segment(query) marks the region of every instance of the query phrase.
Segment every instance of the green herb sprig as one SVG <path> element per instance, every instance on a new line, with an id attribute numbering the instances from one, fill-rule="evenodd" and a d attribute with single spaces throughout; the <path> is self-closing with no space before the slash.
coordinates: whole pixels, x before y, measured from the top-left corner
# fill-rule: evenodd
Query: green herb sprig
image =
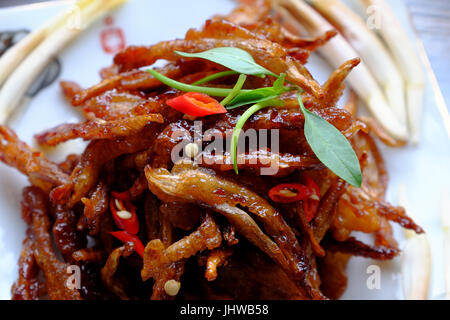
<path id="1" fill-rule="evenodd" d="M 154 70 L 148 70 L 156 79 L 169 86 L 182 91 L 191 92 L 198 92 L 217 97 L 225 97 L 220 103 L 228 109 L 232 109 L 246 105 L 253 104 L 240 117 L 233 131 L 230 154 L 233 162 L 234 171 L 238 174 L 237 157 L 237 148 L 240 133 L 246 122 L 253 114 L 266 107 L 283 106 L 284 104 L 280 97 L 284 92 L 293 91 L 298 91 L 298 103 L 305 118 L 304 135 L 312 150 L 321 162 L 338 176 L 354 186 L 360 187 L 362 182 L 362 176 L 359 161 L 349 142 L 339 130 L 318 115 L 306 109 L 300 96 L 301 88 L 295 85 L 285 86 L 285 74 L 277 75 L 257 64 L 249 53 L 239 48 L 223 47 L 196 53 L 187 53 L 176 51 L 180 56 L 205 59 L 216 63 L 231 69 L 208 76 L 191 85 L 168 78 Z M 277 78 L 273 86 L 251 90 L 242 89 L 247 77 L 246 75 L 262 76 L 269 75 Z M 232 89 L 198 86 L 216 79 L 240 73 L 238 81 Z"/>
<path id="2" fill-rule="evenodd" d="M 360 187 L 362 182 L 362 176 L 359 161 L 352 147 L 349 142 L 342 133 L 331 124 L 319 116 L 305 108 L 299 93 L 298 100 L 301 110 L 305 117 L 304 133 L 307 141 L 313 151 L 320 161 L 338 176 L 354 186 Z"/>

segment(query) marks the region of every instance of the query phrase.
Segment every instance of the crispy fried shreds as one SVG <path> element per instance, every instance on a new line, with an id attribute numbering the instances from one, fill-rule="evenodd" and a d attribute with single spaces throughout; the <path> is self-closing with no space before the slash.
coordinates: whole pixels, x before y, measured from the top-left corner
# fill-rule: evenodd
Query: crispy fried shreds
<path id="1" fill-rule="evenodd" d="M 323 106 L 335 106 L 340 99 L 344 91 L 345 85 L 344 81 L 350 73 L 360 62 L 360 58 L 356 58 L 346 62 L 337 69 L 332 74 L 323 87 L 323 91 L 331 93 L 326 95 L 322 100 Z"/>
<path id="2" fill-rule="evenodd" d="M 69 175 L 71 174 L 73 170 L 76 166 L 80 160 L 80 155 L 76 154 L 69 154 L 64 161 L 58 164 L 59 168 L 65 173 Z"/>
<path id="3" fill-rule="evenodd" d="M 90 99 L 97 97 L 106 92 L 112 90 L 140 91 L 141 90 L 150 90 L 156 87 L 160 86 L 160 82 L 147 72 L 140 70 L 131 70 L 133 71 L 126 72 L 106 78 L 98 84 L 90 88 L 76 92 L 76 94 L 72 96 L 72 105 L 77 106 L 84 104 Z M 161 73 L 170 78 L 177 78 L 184 74 L 181 66 L 174 64 L 169 64 L 164 67 L 157 70 Z"/>
<path id="4" fill-rule="evenodd" d="M 331 226 L 335 216 L 336 210 L 337 202 L 345 191 L 347 187 L 347 183 L 343 179 L 336 178 L 325 194 L 322 197 L 315 217 L 312 221 L 312 226 L 316 238 L 319 243 L 323 238 Z"/>
<path id="5" fill-rule="evenodd" d="M 309 266 L 305 260 L 304 254 L 292 230 L 283 219 L 281 215 L 262 198 L 253 192 L 243 187 L 207 173 L 190 165 L 181 164 L 175 166 L 170 174 L 166 169 L 153 169 L 147 165 L 146 174 L 150 190 L 164 201 L 183 200 L 189 202 L 203 203 L 212 207 L 217 211 L 225 215 L 230 222 L 253 243 L 265 252 L 286 269 L 299 285 L 305 285 L 303 275 Z M 255 223 L 243 210 L 239 209 L 237 205 L 245 208 L 257 216 L 264 226 L 268 234 L 275 239 L 276 244 L 264 235 Z"/>
<path id="6" fill-rule="evenodd" d="M 399 254 L 400 250 L 396 248 L 389 247 L 373 246 L 368 245 L 360 241 L 353 237 L 351 237 L 344 241 L 337 241 L 331 237 L 326 237 L 323 242 L 323 246 L 328 250 L 334 252 L 339 252 L 349 254 L 355 256 L 360 256 L 380 260 L 390 260 Z"/>
<path id="7" fill-rule="evenodd" d="M 227 223 L 223 229 L 222 234 L 223 232 L 223 239 L 227 242 L 228 246 L 232 246 L 238 244 L 239 240 L 236 236 L 236 230 L 235 226 L 229 223 Z"/>
<path id="8" fill-rule="evenodd" d="M 26 187 L 23 193 L 22 210 L 25 211 L 24 216 L 31 216 L 31 228 L 33 236 L 35 248 L 35 258 L 37 263 L 42 271 L 46 280 L 47 293 L 51 300 L 81 300 L 80 292 L 75 288 L 71 289 L 71 287 L 66 285 L 70 280 L 69 277 L 73 273 L 67 272 L 68 264 L 62 262 L 57 259 L 52 247 L 52 241 L 50 233 L 50 222 L 47 214 L 48 210 L 47 197 L 41 190 L 35 187 Z"/>
<path id="9" fill-rule="evenodd" d="M 145 126 L 152 122 L 163 123 L 163 117 L 159 114 L 151 114 L 144 116 L 139 116 L 110 121 L 105 121 L 101 119 L 93 120 L 82 123 L 66 124 L 60 125 L 52 129 L 46 130 L 45 132 L 35 135 L 36 140 L 43 145 L 54 146 L 63 142 L 74 139 L 81 138 L 85 140 L 108 139 L 112 139 L 135 134 L 142 130 Z"/>
<path id="10" fill-rule="evenodd" d="M 224 18 L 236 24 L 248 24 L 255 23 L 259 21 L 265 17 L 270 13 L 271 6 L 269 0 L 259 0 L 253 1 L 243 0 L 239 0 L 240 5 Z"/>
<path id="11" fill-rule="evenodd" d="M 96 183 L 102 166 L 107 162 L 112 160 L 124 154 L 130 154 L 145 150 L 151 145 L 151 141 L 155 134 L 155 127 L 149 126 L 139 133 L 134 135 L 123 138 L 110 140 L 97 140 L 93 141 L 88 145 L 83 154 L 80 161 L 70 176 L 69 182 L 53 190 L 50 196 L 54 203 L 65 203 L 70 208 L 83 198 Z"/>
<path id="12" fill-rule="evenodd" d="M 56 164 L 48 160 L 38 151 L 33 149 L 19 139 L 17 135 L 10 129 L 4 126 L 0 126 L 0 160 L 10 166 L 14 167 L 27 176 L 32 184 L 47 192 L 52 188 L 67 183 L 69 178 Z"/>
<path id="13" fill-rule="evenodd" d="M 424 233 L 424 230 L 414 222 L 412 218 L 407 215 L 405 209 L 402 207 L 395 207 L 386 202 L 376 202 L 370 204 L 380 215 L 384 217 L 388 220 L 397 223 L 406 229 L 410 229 L 414 231 L 418 234 Z"/>
<path id="14" fill-rule="evenodd" d="M 346 266 L 351 255 L 343 253 L 337 252 L 327 251 L 325 257 L 318 259 L 318 269 L 320 276 L 321 280 L 321 284 L 320 289 L 328 298 L 333 299 L 338 299 L 344 292 L 347 286 Z"/>
<path id="15" fill-rule="evenodd" d="M 60 88 L 61 86 L 62 93 L 67 100 L 67 101 L 71 102 L 74 96 L 83 90 L 81 86 L 78 83 L 70 81 L 61 81 L 60 84 Z"/>
<path id="16" fill-rule="evenodd" d="M 108 209 L 109 205 L 109 200 L 110 184 L 108 183 L 111 177 L 105 176 L 101 177 L 97 185 L 89 198 L 85 197 L 82 198 L 81 201 L 84 205 L 84 211 L 79 223 L 78 228 L 82 230 L 86 227 L 91 235 L 96 235 L 99 231 L 101 218 Z"/>
<path id="17" fill-rule="evenodd" d="M 144 194 L 144 192 L 148 189 L 148 185 L 144 172 L 142 172 L 139 176 L 134 182 L 132 186 L 127 190 L 122 192 L 129 200 L 135 200 L 137 199 Z M 146 164 L 141 168 L 142 169 L 144 168 Z"/>
<path id="18" fill-rule="evenodd" d="M 105 251 L 103 250 L 92 248 L 83 248 L 81 249 L 76 251 L 72 253 L 72 257 L 75 261 L 80 262 L 90 262 L 101 263 L 104 261 L 105 257 Z"/>
<path id="19" fill-rule="evenodd" d="M 76 215 L 74 211 L 70 209 L 66 209 L 63 205 L 57 205 L 54 211 L 55 219 L 52 229 L 52 232 L 55 243 L 59 249 L 64 258 L 66 262 L 73 262 L 72 256 L 73 252 L 85 246 L 85 239 L 81 237 L 79 233 L 77 232 L 76 227 L 78 220 Z"/>
<path id="20" fill-rule="evenodd" d="M 320 246 L 320 242 L 316 237 L 313 229 L 310 223 L 306 219 L 302 204 L 299 202 L 296 207 L 296 211 L 298 224 L 299 228 L 302 232 L 302 234 L 306 236 L 310 242 L 311 248 L 316 256 L 321 256 L 321 257 L 325 255 L 325 253 L 324 249 Z"/>
<path id="21" fill-rule="evenodd" d="M 283 47 L 269 40 L 259 39 L 224 39 L 204 38 L 200 40 L 177 40 L 161 42 L 152 46 L 131 46 L 115 56 L 114 62 L 121 67 L 121 71 L 125 71 L 150 65 L 161 59 L 172 61 L 178 61 L 182 58 L 175 54 L 174 51 L 193 52 L 198 52 L 207 50 L 218 47 L 236 47 L 244 50 L 251 54 L 257 63 L 277 74 L 286 73 L 288 80 L 299 86 L 307 92 L 317 98 L 324 96 L 321 86 L 314 80 L 309 79 L 309 75 L 302 74 L 295 62 L 295 58 L 291 57 Z"/>
<path id="22" fill-rule="evenodd" d="M 391 225 L 387 219 L 383 217 L 381 217 L 379 230 L 376 231 L 375 236 L 375 244 L 376 246 L 380 246 L 398 248 L 398 244 L 394 237 L 393 230 L 392 226 Z"/>
<path id="23" fill-rule="evenodd" d="M 163 271 L 158 273 L 155 277 L 155 281 L 152 293 L 151 300 L 166 300 L 173 299 L 176 297 L 168 295 L 165 289 L 165 284 L 169 281 L 173 280 L 179 282 L 182 275 L 183 275 L 184 271 L 185 259 L 166 265 Z"/>
<path id="24" fill-rule="evenodd" d="M 105 286 L 109 288 L 111 292 L 115 294 L 119 298 L 123 300 L 128 300 L 130 299 L 127 295 L 120 281 L 117 281 L 114 276 L 118 268 L 121 257 L 127 257 L 131 255 L 134 251 L 134 244 L 131 242 L 127 242 L 122 246 L 115 249 L 112 252 L 109 256 L 104 266 L 101 270 L 101 278 Z"/>
<path id="25" fill-rule="evenodd" d="M 34 239 L 28 234 L 23 243 L 23 247 L 19 259 L 18 266 L 19 274 L 18 278 L 14 283 L 11 289 L 11 300 L 35 300 L 39 299 L 39 283 L 38 278 L 39 268 L 37 264 L 34 255 L 35 248 Z"/>
<path id="26" fill-rule="evenodd" d="M 406 146 L 407 142 L 408 141 L 405 141 L 397 140 L 388 135 L 381 126 L 375 119 L 368 117 L 362 116 L 357 118 L 359 119 L 359 120 L 366 124 L 372 134 L 375 136 L 382 142 L 386 145 L 392 147 L 398 148 Z"/>
<path id="27" fill-rule="evenodd" d="M 337 106 L 344 89 L 344 80 L 360 61 L 356 59 L 345 62 L 321 86 L 305 66 L 310 53 L 336 35 L 336 31 L 330 31 L 315 38 L 302 38 L 292 34 L 270 17 L 270 0 L 241 0 L 245 3 L 226 17 L 215 16 L 199 29 L 189 29 L 184 39 L 160 42 L 154 45 L 129 47 L 115 56 L 113 65 L 101 71 L 102 82 L 86 89 L 73 82 L 60 82 L 64 97 L 83 112 L 85 122 L 58 126 L 35 136 L 40 144 L 53 146 L 71 139 L 81 138 L 89 142 L 82 155 L 71 155 L 57 165 L 20 140 L 12 130 L 0 125 L 0 160 L 26 174 L 33 186 L 25 189 L 22 215 L 29 228 L 19 263 L 19 277 L 12 289 L 13 299 L 37 299 L 48 294 L 51 299 L 109 298 L 134 299 L 214 298 L 257 299 L 315 299 L 338 298 L 346 287 L 345 267 L 350 256 L 357 255 L 386 260 L 398 255 L 398 246 L 393 236 L 391 221 L 418 232 L 423 232 L 401 208 L 389 205 L 385 200 L 388 177 L 384 162 L 373 136 L 390 146 L 402 146 L 403 142 L 392 140 L 370 117 L 355 118 L 358 100 L 352 92 L 344 109 Z M 332 124 L 351 142 L 362 167 L 363 182 L 361 188 L 349 186 L 330 171 L 315 156 L 304 135 L 305 117 L 299 108 L 296 92 L 287 92 L 280 96 L 285 106 L 266 108 L 252 115 L 242 129 L 266 130 L 270 134 L 279 130 L 279 146 L 270 143 L 265 147 L 243 149 L 239 145 L 238 160 L 239 175 L 234 174 L 228 146 L 231 134 L 246 108 L 236 108 L 223 114 L 193 119 L 167 105 L 167 100 L 177 97 L 183 92 L 166 86 L 141 67 L 154 68 L 153 63 L 164 60 L 167 64 L 154 69 L 169 78 L 189 84 L 228 68 L 203 59 L 181 57 L 173 51 L 198 52 L 217 47 L 236 47 L 247 51 L 257 63 L 277 74 L 286 73 L 289 86 L 297 85 L 305 91 L 302 96 L 306 108 Z M 117 242 L 110 233 L 118 230 L 108 209 L 114 191 L 134 203 L 141 227 L 136 235 L 145 246 L 144 259 L 137 255 L 130 256 L 134 249 L 133 242 L 116 248 Z M 304 173 L 313 178 L 320 190 L 320 202 L 314 220 L 306 221 L 302 202 L 281 205 L 268 203 L 268 193 L 275 185 L 297 183 Z M 273 87 L 276 77 L 247 76 L 244 89 Z M 65 283 L 73 273 L 66 271 L 70 263 L 81 267 L 82 291 L 73 290 Z M 176 160 L 173 152 L 192 142 L 198 142 L 199 151 L 189 159 Z M 239 75 L 231 74 L 201 85 L 232 89 Z M 369 246 L 351 237 L 354 230 L 374 235 L 376 246 Z M 191 263 L 194 258 L 202 262 L 201 267 Z"/>
<path id="28" fill-rule="evenodd" d="M 198 225 L 203 210 L 199 207 L 193 204 L 189 204 L 176 202 L 170 202 L 166 203 L 163 203 L 160 207 L 161 212 L 175 228 L 178 228 L 187 231 L 194 229 Z M 146 181 L 147 189 L 149 184 Z"/>
<path id="29" fill-rule="evenodd" d="M 202 218 L 203 221 L 197 230 L 180 240 L 172 244 L 166 248 L 160 239 L 156 239 L 149 242 L 146 247 L 144 253 L 144 266 L 141 273 L 144 281 L 156 275 L 160 270 L 162 265 L 169 264 L 188 258 L 206 249 L 211 250 L 220 246 L 222 241 L 222 236 L 217 224 L 213 219 L 211 213 L 206 213 Z"/>
<path id="30" fill-rule="evenodd" d="M 209 281 L 213 281 L 216 280 L 217 276 L 217 268 L 223 265 L 226 265 L 227 261 L 227 258 L 231 256 L 233 252 L 234 251 L 230 248 L 225 247 L 221 247 L 211 251 L 208 255 L 207 259 L 206 264 L 205 278 Z"/>

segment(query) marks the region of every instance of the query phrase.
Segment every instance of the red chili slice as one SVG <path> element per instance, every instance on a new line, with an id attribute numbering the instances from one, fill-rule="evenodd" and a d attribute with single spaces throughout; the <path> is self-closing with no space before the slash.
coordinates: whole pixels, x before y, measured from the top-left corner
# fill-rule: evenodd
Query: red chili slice
<path id="1" fill-rule="evenodd" d="M 110 202 L 110 206 L 113 218 L 118 228 L 122 229 L 126 231 L 131 234 L 137 234 L 139 230 L 139 220 L 135 211 L 135 207 L 131 203 L 130 201 L 120 199 L 120 197 L 115 197 L 113 193 Z M 121 211 L 127 211 L 132 216 L 126 219 L 120 217 L 118 213 Z M 122 208 L 117 208 L 116 201 L 117 201 Z"/>
<path id="2" fill-rule="evenodd" d="M 129 233 L 125 231 L 116 231 L 114 232 L 110 232 L 110 234 L 124 243 L 131 242 L 133 242 L 135 246 L 135 250 L 143 259 L 144 251 L 144 246 L 141 241 L 138 237 Z"/>
<path id="3" fill-rule="evenodd" d="M 269 192 L 269 196 L 274 202 L 283 203 L 291 203 L 306 199 L 312 194 L 311 189 L 301 184 L 295 183 L 291 183 L 289 184 L 281 184 L 273 188 Z"/>
<path id="4" fill-rule="evenodd" d="M 190 92 L 174 98 L 167 100 L 166 104 L 177 110 L 191 116 L 203 116 L 215 114 L 220 114 L 228 112 L 218 101 L 211 97 L 205 94 L 194 92 Z"/>
<path id="5" fill-rule="evenodd" d="M 315 217 L 320 201 L 320 190 L 318 186 L 309 176 L 305 175 L 304 174 L 304 179 L 306 183 L 306 186 L 311 190 L 311 194 L 308 198 L 303 201 L 303 209 L 305 213 L 306 220 L 309 222 Z"/>

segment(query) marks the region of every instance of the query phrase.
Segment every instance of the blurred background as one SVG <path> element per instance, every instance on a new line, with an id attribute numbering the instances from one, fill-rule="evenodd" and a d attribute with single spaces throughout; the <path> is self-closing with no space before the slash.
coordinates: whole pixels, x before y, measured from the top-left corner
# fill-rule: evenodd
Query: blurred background
<path id="1" fill-rule="evenodd" d="M 391 1 L 406 1 L 409 7 L 414 25 L 423 43 L 435 73 L 448 106 L 450 106 L 450 61 L 449 57 L 450 47 L 450 0 L 388 0 Z M 46 2 L 42 0 L 0 0 L 0 8 L 4 7 L 29 4 L 33 3 Z M 46 0 L 49 1 L 59 1 L 57 0 Z"/>

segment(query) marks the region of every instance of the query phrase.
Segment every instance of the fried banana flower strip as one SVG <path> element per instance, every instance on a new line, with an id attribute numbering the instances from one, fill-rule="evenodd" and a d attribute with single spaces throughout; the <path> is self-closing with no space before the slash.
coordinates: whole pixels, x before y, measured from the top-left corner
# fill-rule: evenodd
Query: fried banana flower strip
<path id="1" fill-rule="evenodd" d="M 32 184 L 39 187 L 44 191 L 48 191 L 52 188 L 66 183 L 69 181 L 69 177 L 54 163 L 44 158 L 38 151 L 34 150 L 25 143 L 21 141 L 15 133 L 9 128 L 4 126 L 0 126 L 0 160 L 10 166 L 14 167 L 27 176 Z"/>
<path id="2" fill-rule="evenodd" d="M 13 285 L 11 289 L 12 300 L 37 300 L 39 297 L 39 287 L 38 276 L 39 268 L 36 262 L 34 255 L 34 240 L 28 235 L 24 241 L 23 246 L 19 260 L 18 264 L 19 266 L 19 276 Z"/>
<path id="3" fill-rule="evenodd" d="M 78 290 L 69 288 L 66 283 L 69 276 L 67 269 L 69 265 L 58 260 L 52 246 L 52 238 L 49 232 L 51 227 L 47 211 L 47 196 L 39 188 L 33 187 L 24 188 L 22 206 L 23 216 L 31 218 L 31 228 L 35 242 L 35 258 L 46 279 L 47 292 L 51 300 L 80 300 L 81 296 Z"/>
<path id="4" fill-rule="evenodd" d="M 209 281 L 214 281 L 217 277 L 217 268 L 222 265 L 226 264 L 226 262 L 227 258 L 231 256 L 233 252 L 231 248 L 225 248 L 221 247 L 221 248 L 214 249 L 209 255 L 207 259 L 206 265 L 205 278 Z"/>
<path id="5" fill-rule="evenodd" d="M 164 121 L 163 117 L 159 114 L 150 114 L 150 115 L 131 117 L 112 121 L 97 120 L 87 121 L 83 123 L 69 124 L 63 124 L 52 129 L 46 130 L 45 132 L 35 135 L 36 140 L 41 144 L 50 146 L 54 146 L 61 143 L 72 139 L 81 138 L 85 140 L 108 139 L 112 139 L 124 136 L 135 134 L 142 130 L 149 122 L 163 123 Z"/>
<path id="6" fill-rule="evenodd" d="M 104 267 L 101 270 L 101 277 L 104 284 L 116 295 L 123 300 L 129 300 L 129 298 L 125 292 L 121 283 L 114 278 L 114 274 L 116 273 L 121 257 L 127 257 L 131 255 L 134 251 L 134 243 L 128 242 L 123 246 L 116 248 L 109 256 Z"/>
<path id="7" fill-rule="evenodd" d="M 237 229 L 241 233 L 283 267 L 297 282 L 300 287 L 305 285 L 304 280 L 305 271 L 309 268 L 304 253 L 297 240 L 293 231 L 286 223 L 278 212 L 265 200 L 253 192 L 241 186 L 195 168 L 191 165 L 177 164 L 170 174 L 166 169 L 154 169 L 148 166 L 146 168 L 146 174 L 150 190 L 164 201 L 181 200 L 206 204 L 225 216 Z M 275 240 L 276 244 L 262 232 L 250 216 L 240 209 L 236 205 L 244 206 L 261 221 L 269 235 Z"/>
<path id="8" fill-rule="evenodd" d="M 323 245 L 326 249 L 331 251 L 336 252 L 346 253 L 355 256 L 360 256 L 380 260 L 391 260 L 401 252 L 398 249 L 390 247 L 383 247 L 379 246 L 375 247 L 371 246 L 359 241 L 352 237 L 342 242 L 336 241 L 327 237 L 328 238 L 324 240 Z"/>
<path id="9" fill-rule="evenodd" d="M 54 189 L 50 195 L 53 202 L 58 203 L 65 203 L 70 209 L 79 201 L 91 190 L 97 181 L 102 166 L 109 161 L 114 159 L 123 154 L 130 154 L 145 150 L 150 146 L 155 133 L 155 128 L 147 125 L 140 133 L 120 139 L 104 140 L 97 140 L 93 141 L 88 145 L 83 154 L 80 161 L 72 173 L 69 180 L 66 184 Z"/>
<path id="10" fill-rule="evenodd" d="M 100 180 L 92 193 L 91 198 L 82 198 L 81 202 L 85 205 L 83 215 L 83 226 L 86 225 L 89 230 L 91 235 L 98 234 L 100 226 L 100 220 L 102 216 L 107 210 L 109 206 L 109 195 L 110 187 L 105 178 L 100 178 Z"/>
<path id="11" fill-rule="evenodd" d="M 155 276 L 162 265 L 173 263 L 192 256 L 199 252 L 203 251 L 207 249 L 211 250 L 220 246 L 222 241 L 221 233 L 218 226 L 215 222 L 210 214 L 206 214 L 201 224 L 197 230 L 166 248 L 160 239 L 151 240 L 147 245 L 144 252 L 144 265 L 141 274 L 144 281 Z"/>

